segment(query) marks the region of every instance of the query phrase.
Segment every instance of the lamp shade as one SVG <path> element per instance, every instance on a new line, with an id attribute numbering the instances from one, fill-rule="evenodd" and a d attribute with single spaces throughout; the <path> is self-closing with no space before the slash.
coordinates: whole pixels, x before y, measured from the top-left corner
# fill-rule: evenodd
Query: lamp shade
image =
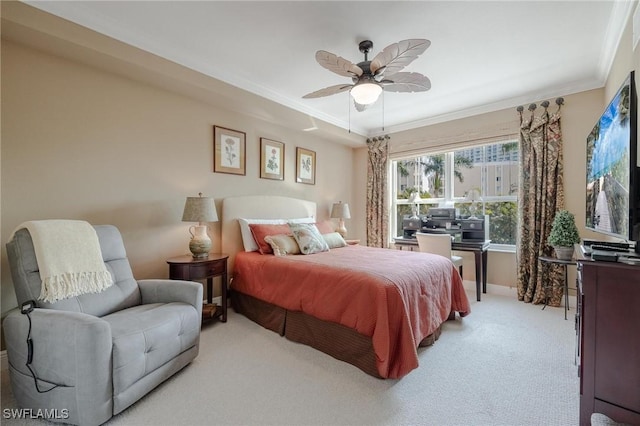
<path id="1" fill-rule="evenodd" d="M 204 222 L 214 222 L 218 221 L 218 217 L 213 198 L 209 197 L 203 197 L 201 192 L 198 197 L 187 197 L 182 218 L 182 221 L 203 223 Z"/>
<path id="2" fill-rule="evenodd" d="M 350 91 L 350 92 L 356 103 L 363 105 L 367 105 L 375 103 L 382 91 L 382 87 L 377 83 L 368 82 L 364 82 L 355 85 Z"/>
<path id="3" fill-rule="evenodd" d="M 333 204 L 331 212 L 331 218 L 347 219 L 351 218 L 350 217 L 349 205 L 346 203 L 339 202 Z"/>
<path id="4" fill-rule="evenodd" d="M 421 198 L 419 192 L 412 192 L 409 198 L 409 202 L 412 203 L 417 203 L 421 201 Z"/>

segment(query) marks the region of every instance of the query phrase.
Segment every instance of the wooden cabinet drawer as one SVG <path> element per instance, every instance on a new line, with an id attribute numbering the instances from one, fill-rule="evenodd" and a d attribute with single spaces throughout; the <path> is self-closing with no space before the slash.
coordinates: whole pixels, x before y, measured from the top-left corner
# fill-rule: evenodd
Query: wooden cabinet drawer
<path id="1" fill-rule="evenodd" d="M 190 274 L 192 279 L 205 278 L 213 275 L 222 274 L 226 269 L 226 262 L 217 262 L 213 263 L 194 265 L 190 265 Z"/>

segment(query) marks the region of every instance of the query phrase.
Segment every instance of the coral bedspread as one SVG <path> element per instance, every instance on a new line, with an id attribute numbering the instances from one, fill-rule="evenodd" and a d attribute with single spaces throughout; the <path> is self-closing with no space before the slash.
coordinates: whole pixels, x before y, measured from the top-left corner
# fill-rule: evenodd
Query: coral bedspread
<path id="1" fill-rule="evenodd" d="M 418 366 L 417 348 L 420 342 L 436 330 L 448 317 L 451 311 L 458 311 L 462 317 L 470 313 L 470 306 L 458 272 L 450 261 L 443 257 L 424 253 L 393 250 L 354 245 L 311 255 L 284 256 L 262 255 L 256 252 L 241 252 L 235 257 L 233 289 L 289 310 L 300 311 L 320 319 L 341 324 L 371 338 L 376 355 L 378 372 L 383 378 L 400 378 Z"/>

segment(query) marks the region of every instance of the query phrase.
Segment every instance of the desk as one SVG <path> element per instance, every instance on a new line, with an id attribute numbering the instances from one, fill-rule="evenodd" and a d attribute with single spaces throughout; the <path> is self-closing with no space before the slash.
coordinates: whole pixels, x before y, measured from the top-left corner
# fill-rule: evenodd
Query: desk
<path id="1" fill-rule="evenodd" d="M 487 275 L 487 266 L 488 250 L 491 240 L 487 240 L 483 242 L 452 242 L 452 250 L 457 251 L 467 251 L 474 252 L 476 284 L 476 289 L 477 301 L 481 301 L 481 293 L 486 293 Z M 396 248 L 400 250 L 407 249 L 413 251 L 418 251 L 418 246 L 417 239 L 407 238 L 394 238 L 394 244 Z"/>
<path id="2" fill-rule="evenodd" d="M 568 290 L 567 265 L 576 265 L 576 260 L 563 260 L 553 257 L 544 256 L 540 256 L 539 261 L 544 263 L 555 264 L 559 265 L 563 268 L 564 276 L 564 284 L 565 306 L 565 320 L 567 320 L 568 302 Z M 542 309 L 546 308 L 548 299 L 548 289 L 545 283 L 545 305 Z M 547 280 L 543 280 L 546 284 Z"/>

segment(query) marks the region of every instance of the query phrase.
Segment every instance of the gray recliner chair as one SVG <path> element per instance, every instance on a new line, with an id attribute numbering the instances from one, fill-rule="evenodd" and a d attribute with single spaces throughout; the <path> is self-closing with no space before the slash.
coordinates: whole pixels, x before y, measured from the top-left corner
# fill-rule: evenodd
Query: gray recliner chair
<path id="1" fill-rule="evenodd" d="M 20 409 L 47 410 L 59 418 L 50 420 L 81 425 L 101 424 L 128 407 L 193 360 L 198 355 L 203 291 L 201 284 L 188 281 L 162 280 L 134 280 L 121 235 L 113 225 L 95 226 L 104 262 L 113 279 L 114 284 L 101 293 L 87 294 L 50 303 L 37 300 L 37 308 L 28 315 L 13 311 L 3 321 L 12 389 Z M 20 229 L 6 246 L 17 299 L 20 305 L 29 300 L 36 300 L 40 294 L 41 280 L 31 237 L 27 229 Z M 30 329 L 33 344 L 31 368 L 34 376 L 27 366 L 28 351 L 27 338 Z"/>

